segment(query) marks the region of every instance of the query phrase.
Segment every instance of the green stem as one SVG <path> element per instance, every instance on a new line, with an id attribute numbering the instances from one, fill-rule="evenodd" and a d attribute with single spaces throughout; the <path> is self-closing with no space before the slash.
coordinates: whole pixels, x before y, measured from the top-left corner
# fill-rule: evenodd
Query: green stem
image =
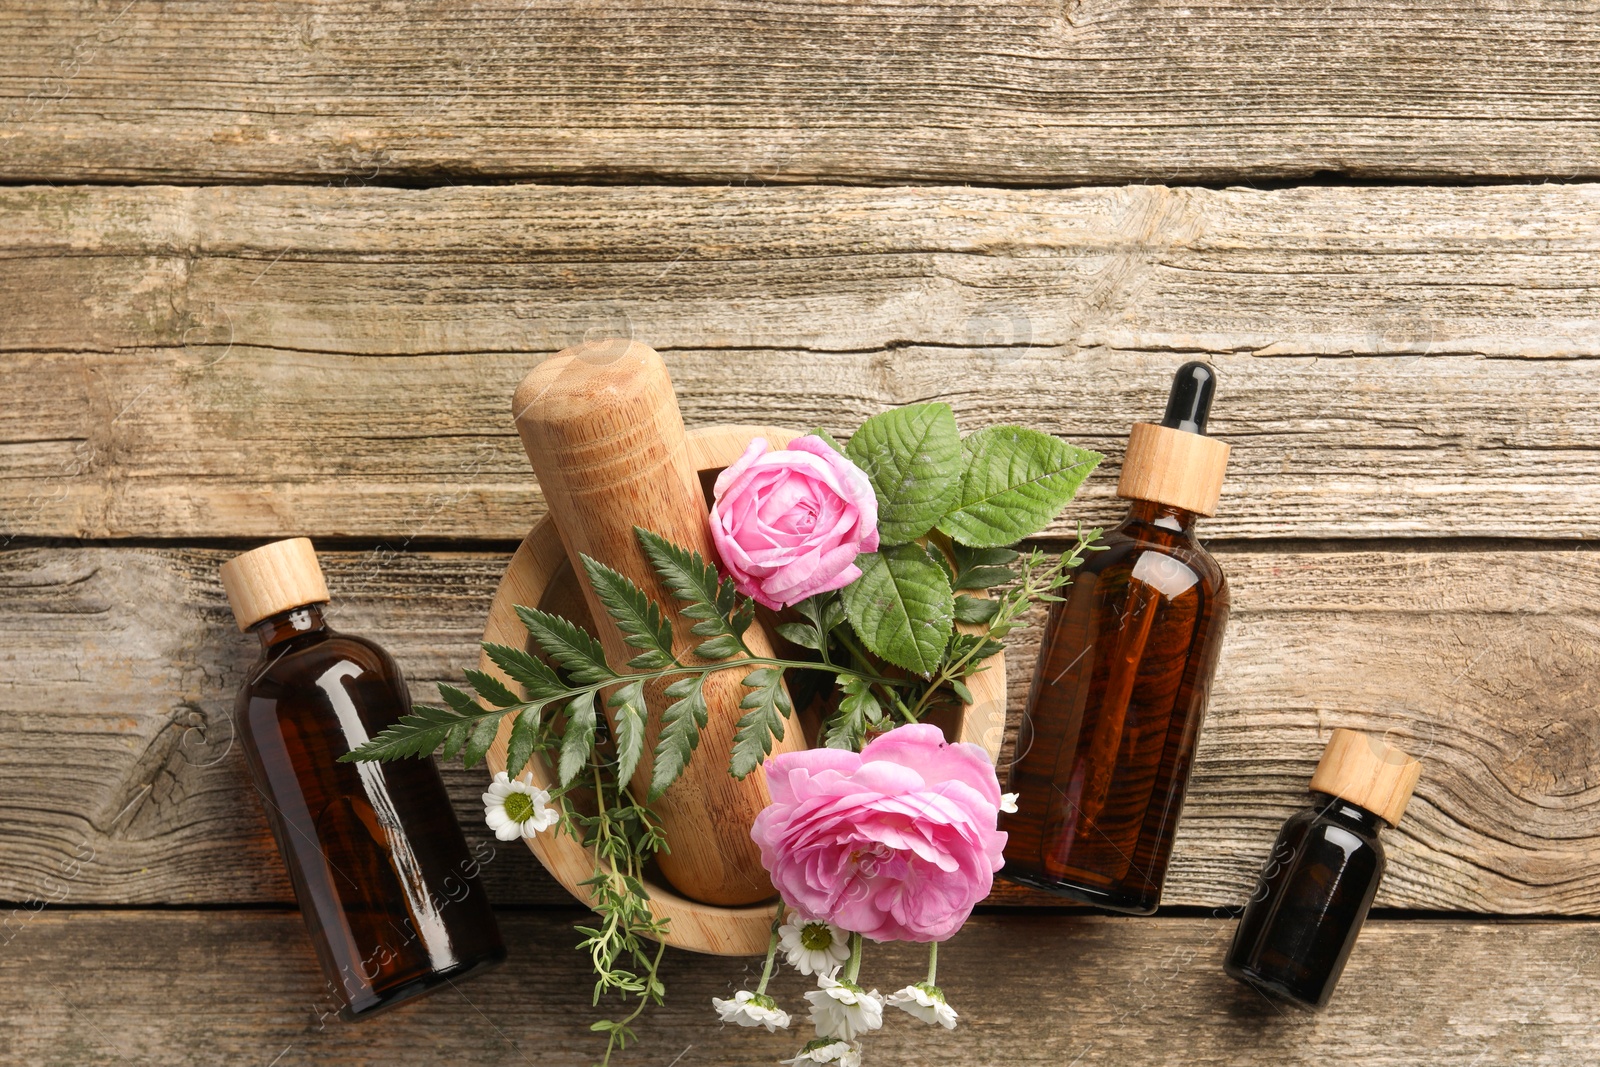
<path id="1" fill-rule="evenodd" d="M 985 631 L 985 637 L 1009 633 L 1013 621 L 1040 594 L 1058 586 L 1055 582 L 1056 576 L 1077 565 L 1086 546 L 1084 538 L 1080 535 L 1078 544 L 1070 551 L 1062 554 L 1040 579 L 1030 569 L 1026 569 L 1021 586 L 1001 597 L 1001 606 Z M 919 716 L 934 693 L 953 679 L 965 676 L 961 673 L 983 647 L 980 643 L 957 661 L 942 668 L 931 685 L 925 690 L 912 710 L 913 715 Z"/>
<path id="2" fill-rule="evenodd" d="M 484 711 L 480 714 L 460 717 L 467 721 L 476 723 L 488 718 L 498 719 L 515 712 L 540 711 L 552 704 L 565 704 L 582 697 L 592 697 L 602 690 L 623 683 L 641 680 L 650 681 L 679 675 L 710 674 L 731 669 L 758 666 L 805 670 L 817 670 L 817 663 L 768 657 L 748 657 L 740 659 L 686 667 L 680 665 L 649 671 L 616 675 L 607 679 L 549 697 Z M 915 683 L 902 679 L 891 679 L 867 670 L 834 666 L 835 673 L 848 674 L 880 687 L 909 686 Z M 362 749 L 381 742 L 382 734 L 349 754 L 358 762 L 380 761 L 397 758 L 393 756 L 361 755 Z"/>
<path id="3" fill-rule="evenodd" d="M 850 673 L 860 677 L 866 677 L 863 669 L 869 662 L 868 655 L 849 633 L 847 627 L 842 626 L 835 632 L 857 666 L 856 670 L 846 670 L 839 673 Z M 893 706 L 908 722 L 913 721 L 909 716 L 909 712 L 892 686 L 909 687 L 917 683 L 908 680 L 877 679 L 873 682 L 878 685 L 881 692 Z"/>
<path id="4" fill-rule="evenodd" d="M 620 1045 L 627 1026 L 641 1015 L 649 1003 L 648 994 L 641 994 L 637 1005 L 631 1013 L 618 1021 L 608 1033 L 608 1042 L 601 1067 L 608 1067 L 613 1050 Z M 658 970 L 666 946 L 665 941 L 660 941 L 654 956 L 649 965 L 648 975 L 653 980 Z"/>
<path id="5" fill-rule="evenodd" d="M 939 944 L 938 940 L 930 943 L 928 973 L 926 981 L 929 986 L 936 986 L 938 952 Z"/>
<path id="6" fill-rule="evenodd" d="M 851 933 L 850 938 L 850 956 L 844 968 L 843 980 L 853 984 L 857 983 L 863 952 L 863 936 L 858 933 Z"/>
<path id="7" fill-rule="evenodd" d="M 759 995 L 765 993 L 773 970 L 776 951 L 779 944 L 779 928 L 783 922 L 785 911 L 784 905 L 780 903 L 778 907 L 771 926 L 769 942 L 763 969 L 759 983 L 755 992 Z"/>

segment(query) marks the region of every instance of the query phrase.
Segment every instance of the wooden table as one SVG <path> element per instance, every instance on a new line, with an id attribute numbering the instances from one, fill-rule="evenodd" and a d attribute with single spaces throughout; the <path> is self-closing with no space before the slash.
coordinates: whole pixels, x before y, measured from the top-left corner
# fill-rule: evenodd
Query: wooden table
<path id="1" fill-rule="evenodd" d="M 948 1040 L 900 1017 L 869 1048 L 869 1063 L 1589 1065 L 1600 1057 L 1600 569 L 1589 547 L 1600 517 L 1600 190 L 1600 6 L 1550 0 L 1266 5 L 1113 0 L 977 5 L 588 2 L 10 0 L 0 11 L 0 738 L 0 1060 L 16 1064 L 583 1063 L 596 1049 L 571 905 L 520 846 L 496 848 L 486 876 L 515 955 L 498 973 L 356 1028 L 331 1021 L 290 891 L 231 737 L 230 700 L 255 652 L 231 625 L 215 566 L 236 550 L 292 533 L 319 539 L 342 627 L 374 636 L 398 654 L 421 698 L 472 663 L 485 608 L 509 551 L 543 509 L 508 418 L 511 388 L 540 357 L 589 336 L 632 335 L 664 351 L 691 423 L 774 421 L 845 428 L 889 403 L 946 399 L 965 425 L 1018 420 L 1110 454 L 1068 519 L 1113 522 L 1115 467 L 1129 423 L 1156 415 L 1173 366 L 1200 355 L 1221 369 L 1215 432 L 1236 450 L 1220 515 L 1202 528 L 1233 580 L 1236 604 L 1162 914 L 1145 920 L 990 907 L 948 948 L 941 974 L 964 1023 Z M 1219 972 L 1232 913 L 1334 726 L 1390 731 L 1426 763 L 1378 904 L 1332 1007 L 1317 1017 L 1274 1007 Z M 748 980 L 746 962 L 678 956 L 633 1063 L 736 1064 L 793 1056 L 798 1039 L 715 1027 L 708 1002 Z M 480 772 L 447 772 L 463 822 L 481 843 Z M 915 977 L 915 954 L 887 949 L 870 968 L 883 986 Z M 1012 651 L 1013 704 L 1027 685 L 1036 631 Z"/>

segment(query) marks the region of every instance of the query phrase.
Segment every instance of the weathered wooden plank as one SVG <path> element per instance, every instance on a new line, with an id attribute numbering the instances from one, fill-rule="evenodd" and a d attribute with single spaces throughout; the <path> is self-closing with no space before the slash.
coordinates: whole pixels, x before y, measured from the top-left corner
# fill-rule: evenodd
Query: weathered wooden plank
<path id="1" fill-rule="evenodd" d="M 949 1033 L 893 1011 L 865 1046 L 872 1063 L 1225 1065 L 1235 1067 L 1327 1064 L 1580 1067 L 1600 1056 L 1600 927 L 1591 922 L 1372 921 L 1364 931 L 1330 1007 L 1317 1016 L 1276 1005 L 1224 975 L 1219 964 L 1234 925 L 1230 919 L 1115 919 L 1009 915 L 977 917 L 940 951 L 940 982 L 962 1019 Z M 577 1066 L 595 1058 L 590 996 L 569 913 L 501 913 L 512 957 L 502 969 L 395 1010 L 378 1023 L 355 1027 L 332 1018 L 298 916 L 279 912 L 47 912 L 13 920 L 0 966 L 0 1034 L 15 1061 L 65 1067 L 116 1058 L 154 1065 L 436 1063 L 444 1048 L 452 1060 Z M 671 953 L 665 968 L 668 1002 L 639 1021 L 640 1043 L 615 1063 L 746 1065 L 792 1056 L 811 1030 L 802 1016 L 786 1035 L 716 1025 L 709 1000 L 750 984 L 758 963 Z M 862 976 L 884 992 L 921 977 L 926 961 L 915 947 L 872 947 Z M 802 1008 L 803 978 L 784 971 L 772 990 L 786 1007 Z"/>
<path id="2" fill-rule="evenodd" d="M 8 385 L 31 401 L 0 413 L 0 531 L 51 536 L 258 536 L 292 531 L 368 537 L 518 537 L 541 509 L 506 413 L 512 387 L 539 356 L 591 335 L 629 334 L 667 350 L 689 421 L 783 421 L 844 427 L 892 402 L 946 398 L 970 427 L 1000 418 L 1026 421 L 1112 455 L 1072 517 L 1104 522 L 1127 424 L 1158 413 L 1171 368 L 1198 354 L 1217 361 L 1225 380 L 1213 427 L 1236 446 L 1221 515 L 1206 528 L 1218 536 L 1589 536 L 1600 513 L 1600 380 L 1591 361 L 1600 354 L 1600 185 L 1463 189 L 1107 190 L 548 188 L 400 190 L 97 188 L 0 190 L 0 311 L 7 317 Z"/>
<path id="3" fill-rule="evenodd" d="M 1424 776 L 1403 826 L 1390 836 L 1391 867 L 1379 903 L 1410 908 L 1533 914 L 1600 914 L 1600 561 L 1587 551 L 1300 552 L 1226 550 L 1220 555 L 1234 585 L 1235 607 L 1165 899 L 1169 904 L 1220 906 L 1242 899 L 1283 818 L 1298 806 L 1328 731 L 1340 725 L 1383 731 L 1425 760 Z M 255 651 L 233 627 L 214 571 L 227 552 L 195 549 L 36 548 L 0 552 L 0 803 L 0 899 L 92 903 L 284 902 L 291 898 L 228 727 L 233 696 Z M 396 652 L 420 698 L 476 661 L 475 644 L 504 556 L 492 553 L 393 553 L 325 552 L 339 626 L 375 637 Z M 557 892 L 520 847 L 498 850 L 488 869 L 489 891 L 501 903 L 557 900 Z M 479 821 L 482 770 L 448 772 L 460 815 L 474 842 L 490 843 Z M 1017 640 L 1010 663 L 1014 714 L 1026 692 L 1037 634 Z"/>
<path id="4" fill-rule="evenodd" d="M 438 0 L 373 9 L 364 3 L 170 3 L 27 0 L 0 12 L 0 113 L 6 144 L 0 176 L 12 180 L 206 180 L 393 181 L 496 177 L 797 181 L 936 181 L 1038 184 L 1344 176 L 1465 179 L 1600 176 L 1600 18 L 1591 2 L 1351 4 L 1267 6 L 1247 0 L 1192 6 L 1177 0 L 1030 2 L 999 5 L 725 2 L 536 5 L 500 0 L 463 7 Z"/>

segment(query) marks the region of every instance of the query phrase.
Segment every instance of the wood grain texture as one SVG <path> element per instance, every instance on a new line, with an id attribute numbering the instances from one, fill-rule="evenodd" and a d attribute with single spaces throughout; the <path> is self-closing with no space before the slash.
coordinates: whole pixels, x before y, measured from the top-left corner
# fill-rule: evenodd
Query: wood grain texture
<path id="1" fill-rule="evenodd" d="M 949 1034 L 894 1011 L 865 1045 L 872 1062 L 902 1064 L 1312 1067 L 1345 1062 L 1377 1067 L 1583 1064 L 1600 1057 L 1600 925 L 1590 922 L 1373 921 L 1365 928 L 1331 1005 L 1320 1015 L 1277 1006 L 1222 974 L 1221 959 L 1234 924 L 1228 917 L 1189 919 L 1068 918 L 1033 915 L 978 917 L 940 951 L 940 983 L 962 1020 Z M 576 1067 L 595 1058 L 588 982 L 574 979 L 578 967 L 571 913 L 500 914 L 511 957 L 502 969 L 400 1007 L 373 1026 L 342 1024 L 331 1017 L 301 922 L 293 912 L 46 912 L 14 921 L 0 968 L 0 1040 L 17 1061 L 53 1067 L 107 1061 L 167 1065 L 520 1063 Z M 802 1015 L 786 1035 L 716 1024 L 709 1000 L 752 984 L 760 963 L 671 953 L 664 969 L 669 1001 L 640 1020 L 641 1041 L 619 1064 L 747 1065 L 792 1056 L 810 1031 Z M 862 978 L 886 993 L 925 972 L 925 954 L 898 944 L 868 950 Z M 800 1008 L 804 979 L 785 970 L 772 989 L 784 1007 Z"/>
<path id="2" fill-rule="evenodd" d="M 1242 900 L 1283 819 L 1305 802 L 1307 783 L 1333 727 L 1381 733 L 1423 762 L 1422 776 L 1401 828 L 1387 835 L 1391 860 L 1380 906 L 1525 914 L 1600 914 L 1600 563 L 1590 551 L 1297 552 L 1224 549 L 1218 556 L 1233 585 L 1235 608 L 1176 846 L 1165 904 L 1223 906 Z M 81 903 L 286 902 L 291 895 L 230 734 L 232 698 L 256 650 L 234 630 L 215 572 L 223 550 L 83 547 L 14 549 L 0 554 L 0 752 L 0 899 Z M 477 660 L 476 643 L 506 556 L 490 553 L 409 552 L 321 552 L 334 605 L 333 626 L 377 638 L 407 669 L 415 698 L 433 698 L 433 680 L 454 680 Z M 564 896 L 519 846 L 498 850 L 485 875 L 496 903 L 549 902 Z M 472 844 L 490 846 L 477 800 L 486 772 L 455 767 L 446 776 Z M 1008 665 L 1013 719 L 1030 681 L 1037 629 L 1015 640 Z"/>
<path id="3" fill-rule="evenodd" d="M 0 13 L 0 178 L 57 181 L 438 181 L 461 178 L 729 181 L 931 181 L 1046 184 L 1139 181 L 1202 182 L 1339 175 L 1373 178 L 1477 179 L 1600 176 L 1600 14 L 1589 0 L 1426 2 L 1269 5 L 1243 0 L 1194 5 L 1177 0 L 1046 0 L 998 5 L 732 2 L 527 4 L 506 0 L 472 4 L 246 3 L 15 0 Z"/>
<path id="4" fill-rule="evenodd" d="M 1172 369 L 1199 354 L 1218 365 L 1222 385 L 1211 427 L 1235 448 L 1212 536 L 1589 536 L 1600 518 L 1600 316 L 1600 185 L 1461 189 L 1402 188 L 1001 190 L 490 187 L 423 190 L 0 188 L 0 300 L 9 385 L 31 402 L 0 409 L 0 531 L 51 536 L 323 536 L 520 538 L 542 509 L 506 414 L 507 397 L 537 358 L 589 336 L 633 336 L 665 350 L 689 424 L 771 421 L 845 429 L 888 404 L 943 398 L 969 428 L 1001 419 L 1035 425 L 1111 455 L 1069 517 L 1104 523 L 1121 512 L 1111 493 L 1129 425 L 1158 416 Z"/>
<path id="5" fill-rule="evenodd" d="M 705 560 L 716 559 L 700 472 L 691 461 L 684 426 L 668 369 L 658 353 L 640 342 L 617 340 L 576 346 L 540 364 L 518 387 L 512 403 L 516 425 L 589 610 L 589 621 L 611 664 L 628 664 L 644 647 L 613 619 L 583 563 L 586 557 L 613 569 L 658 605 L 670 636 L 672 657 L 694 664 L 701 640 L 640 543 L 638 529 L 645 528 Z M 775 894 L 748 828 L 772 801 L 764 769 L 758 766 L 737 780 L 728 773 L 747 690 L 742 673 L 720 672 L 700 676 L 699 748 L 653 807 L 666 846 L 656 861 L 667 881 L 690 899 L 717 906 L 755 905 Z M 665 679 L 648 684 L 637 701 L 642 752 L 629 784 L 635 796 L 648 796 L 655 778 L 655 755 L 663 729 L 663 714 L 682 693 L 671 695 Z M 757 619 L 741 639 L 751 656 L 773 658 L 772 633 Z M 762 747 L 774 755 L 805 750 L 803 735 L 796 729 Z M 618 713 L 608 708 L 605 713 L 615 732 Z M 789 704 L 787 686 L 779 681 L 781 700 Z M 722 467 L 737 460 L 742 449 L 725 457 Z"/>

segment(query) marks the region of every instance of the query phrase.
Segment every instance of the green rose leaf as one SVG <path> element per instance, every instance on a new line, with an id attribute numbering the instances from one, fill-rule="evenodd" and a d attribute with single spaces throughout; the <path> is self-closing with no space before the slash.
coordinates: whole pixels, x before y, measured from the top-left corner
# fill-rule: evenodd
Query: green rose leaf
<path id="1" fill-rule="evenodd" d="M 937 527 L 960 544 L 981 548 L 1006 546 L 1043 529 L 1072 498 L 1080 485 L 1103 458 L 1099 453 L 1071 446 L 1053 436 L 1022 427 L 996 426 L 974 432 L 962 442 L 966 465 L 955 502 Z"/>
<path id="2" fill-rule="evenodd" d="M 937 667 L 953 630 L 954 598 L 946 572 L 934 562 L 920 545 L 910 544 L 858 556 L 856 562 L 864 574 L 843 590 L 843 603 L 849 621 L 868 649 L 883 659 L 927 677 Z"/>
<path id="3" fill-rule="evenodd" d="M 893 545 L 911 542 L 927 533 L 954 505 L 961 478 L 963 456 L 961 442 L 952 411 L 947 404 L 906 405 L 869 418 L 848 441 L 845 454 L 866 473 L 874 489 L 879 507 L 879 531 L 882 544 Z"/>
<path id="4" fill-rule="evenodd" d="M 980 625 L 992 621 L 999 611 L 1000 605 L 999 600 L 980 598 L 961 594 L 955 598 L 955 617 L 957 622 Z"/>
<path id="5" fill-rule="evenodd" d="M 842 455 L 846 454 L 845 449 L 824 429 L 819 427 L 811 429 L 808 435 L 817 437 L 836 452 Z"/>

